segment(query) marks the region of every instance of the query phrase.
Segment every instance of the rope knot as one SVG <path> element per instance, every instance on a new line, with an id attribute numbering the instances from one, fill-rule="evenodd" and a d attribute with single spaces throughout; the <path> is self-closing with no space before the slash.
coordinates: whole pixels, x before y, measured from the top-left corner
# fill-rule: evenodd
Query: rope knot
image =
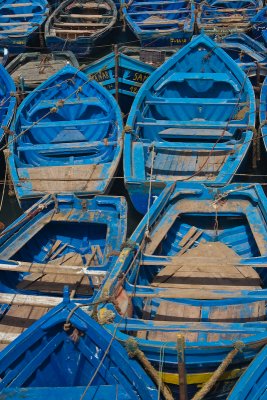
<path id="1" fill-rule="evenodd" d="M 4 132 L 4 134 L 6 134 L 12 136 L 14 135 L 14 132 L 10 130 L 7 126 L 3 126 L 2 128 Z"/>
<path id="2" fill-rule="evenodd" d="M 56 107 L 63 107 L 65 102 L 62 98 L 61 100 L 58 100 L 56 104 Z"/>
<path id="3" fill-rule="evenodd" d="M 137 342 L 132 338 L 130 338 L 126 341 L 125 346 L 125 347 L 130 358 L 134 358 L 136 355 L 138 351 L 138 347 Z"/>
<path id="4" fill-rule="evenodd" d="M 58 110 L 58 108 L 56 107 L 52 107 L 50 110 L 51 113 L 56 113 Z"/>
<path id="5" fill-rule="evenodd" d="M 115 317 L 115 313 L 113 311 L 106 308 L 103 308 L 99 310 L 98 315 L 98 322 L 100 325 L 104 325 L 104 324 L 113 322 Z"/>
<path id="6" fill-rule="evenodd" d="M 238 350 L 239 352 L 243 352 L 243 350 L 245 347 L 245 346 L 244 342 L 240 341 L 238 341 L 234 343 L 234 348 Z"/>
<path id="7" fill-rule="evenodd" d="M 72 324 L 70 323 L 65 323 L 63 326 L 63 330 L 66 332 L 68 332 L 71 328 Z"/>

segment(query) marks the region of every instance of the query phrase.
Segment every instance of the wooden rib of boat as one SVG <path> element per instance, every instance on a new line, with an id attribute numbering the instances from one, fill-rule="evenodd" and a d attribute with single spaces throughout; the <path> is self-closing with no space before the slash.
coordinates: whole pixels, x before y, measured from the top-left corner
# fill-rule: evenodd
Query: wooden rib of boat
<path id="1" fill-rule="evenodd" d="M 75 303 L 65 301 L 38 321 L 5 349 L 1 352 L 0 361 L 0 397 L 12 399 L 25 398 L 34 400 L 47 399 L 55 400 L 61 398 L 69 400 L 82 398 L 87 400 L 91 399 L 100 400 L 106 399 L 115 400 L 155 400 L 159 399 L 157 389 L 145 372 L 135 360 L 131 359 L 124 348 L 107 332 L 83 311 L 76 308 Z"/>
<path id="2" fill-rule="evenodd" d="M 267 43 L 267 6 L 263 8 L 254 16 L 251 21 L 252 28 L 251 32 L 252 36 L 256 40 L 260 42 L 263 42 L 266 47 Z"/>
<path id="3" fill-rule="evenodd" d="M 39 40 L 39 36 L 41 33 L 41 28 L 48 15 L 48 4 L 46 0 L 34 0 L 30 1 L 20 0 L 0 0 L 0 45 L 8 48 L 10 54 L 19 54 L 28 47 L 36 45 Z"/>
<path id="4" fill-rule="evenodd" d="M 15 98 L 16 89 L 15 85 L 11 77 L 5 68 L 1 63 L 0 65 L 0 122 L 0 143 L 3 143 L 3 139 L 5 134 L 9 128 L 15 111 L 16 103 L 16 96 Z"/>
<path id="5" fill-rule="evenodd" d="M 214 37 L 222 37 L 234 33 L 242 33 L 250 31 L 252 20 L 260 9 L 262 8 L 263 4 L 261 0 L 233 0 L 228 1 L 222 0 L 213 0 L 215 1 L 203 2 L 200 6 L 197 21 L 198 30 L 203 30 L 208 35 Z"/>
<path id="6" fill-rule="evenodd" d="M 133 59 L 121 53 L 116 54 L 113 52 L 84 68 L 83 71 L 89 78 L 96 81 L 106 88 L 117 100 L 123 113 L 128 114 L 135 96 L 144 82 L 155 69 L 154 67 Z"/>
<path id="7" fill-rule="evenodd" d="M 56 10 L 51 15 L 48 19 L 45 25 L 45 38 L 47 47 L 52 51 L 61 51 L 70 50 L 78 57 L 84 57 L 89 55 L 97 41 L 99 42 L 105 35 L 107 35 L 114 26 L 117 16 L 117 10 L 115 5 L 112 0 L 84 0 L 80 1 L 66 0 L 60 4 Z"/>
<path id="8" fill-rule="evenodd" d="M 124 166 L 125 182 L 133 204 L 139 212 L 145 213 L 148 205 L 148 194 L 151 186 L 152 200 L 158 195 L 168 182 L 181 181 L 200 181 L 209 185 L 224 185 L 231 180 L 245 157 L 250 146 L 253 134 L 251 130 L 255 124 L 255 100 L 252 85 L 244 73 L 230 57 L 215 43 L 205 35 L 200 35 L 167 61 L 150 76 L 139 91 L 135 99 L 127 121 L 127 130 L 124 143 Z"/>
<path id="9" fill-rule="evenodd" d="M 263 350 L 258 354 L 238 381 L 231 392 L 227 400 L 264 400 L 267 395 L 267 346 L 265 346 Z"/>
<path id="10" fill-rule="evenodd" d="M 6 68 L 12 77 L 18 89 L 23 93 L 27 94 L 68 64 L 74 66 L 75 68 L 79 68 L 79 64 L 74 54 L 69 51 L 64 52 L 44 53 L 37 52 L 27 53 L 21 53 L 8 64 Z"/>
<path id="11" fill-rule="evenodd" d="M 16 194 L 23 207 L 27 206 L 37 199 L 48 193 L 70 192 L 83 196 L 91 194 L 100 194 L 108 191 L 120 159 L 122 147 L 122 119 L 121 112 L 114 98 L 102 86 L 95 82 L 89 81 L 86 75 L 72 66 L 66 66 L 34 90 L 20 105 L 13 127 L 15 134 L 10 138 L 7 158 L 9 163 L 10 172 Z"/>
<path id="12" fill-rule="evenodd" d="M 162 0 L 153 0 L 148 2 L 147 0 L 129 0 L 123 1 L 121 0 L 122 17 L 127 23 L 133 33 L 137 36 L 141 43 L 141 46 L 176 46 L 181 47 L 190 41 L 193 34 L 195 15 L 194 11 L 195 7 L 193 2 L 186 0 L 174 0 L 170 1 Z"/>
<path id="13" fill-rule="evenodd" d="M 109 274 L 109 279 L 105 280 L 95 300 L 104 296 L 113 296 L 114 301 L 99 306 L 98 313 L 99 320 L 112 311 L 114 316 L 105 324 L 105 328 L 114 334 L 118 340 L 125 343 L 132 335 L 148 359 L 162 371 L 164 382 L 171 383 L 176 399 L 179 381 L 177 374 L 177 353 L 181 347 L 177 348 L 177 333 L 185 338 L 184 360 L 187 376 L 189 398 L 212 376 L 212 372 L 222 363 L 235 346 L 240 349 L 232 360 L 225 374 L 217 381 L 214 389 L 206 398 L 225 398 L 236 378 L 242 373 L 243 369 L 267 341 L 267 329 L 265 304 L 267 297 L 267 262 L 267 200 L 260 185 L 233 184 L 220 189 L 208 188 L 198 183 L 178 183 L 165 188 L 129 239 L 129 247 L 123 249 L 113 269 Z"/>
<path id="14" fill-rule="evenodd" d="M 114 264 L 118 256 L 120 248 L 126 237 L 126 227 L 127 205 L 124 198 L 111 196 L 96 196 L 88 200 L 81 200 L 72 195 L 64 194 L 60 195 L 48 195 L 38 202 L 23 214 L 0 234 L 0 291 L 1 315 L 0 338 L 6 343 L 8 337 L 19 334 L 60 301 L 64 287 L 68 285 L 70 289 L 72 298 L 83 298 L 88 300 L 100 286 L 107 272 Z"/>

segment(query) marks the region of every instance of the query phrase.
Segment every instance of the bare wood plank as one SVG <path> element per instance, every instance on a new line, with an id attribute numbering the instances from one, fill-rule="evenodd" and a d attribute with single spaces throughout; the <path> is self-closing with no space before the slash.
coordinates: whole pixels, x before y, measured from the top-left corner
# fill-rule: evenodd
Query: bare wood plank
<path id="1" fill-rule="evenodd" d="M 0 264 L 0 271 L 7 271 L 26 272 L 43 275 L 44 274 L 73 275 L 75 276 L 80 275 L 85 276 L 83 275 L 98 276 L 105 276 L 106 272 L 104 271 L 98 271 L 91 269 L 82 268 L 78 265 L 74 265 L 48 264 L 31 263 L 23 262 L 17 262 L 16 261 L 17 265 L 11 264 Z"/>
<path id="2" fill-rule="evenodd" d="M 88 22 L 83 23 L 81 22 L 77 23 L 73 22 L 57 22 L 52 26 L 59 27 L 89 27 L 87 28 L 94 27 L 104 27 L 108 24 L 104 23 L 96 23 L 92 22 L 88 23 Z"/>
<path id="3" fill-rule="evenodd" d="M 101 19 L 108 18 L 106 19 L 111 19 L 114 17 L 111 15 L 95 15 L 77 14 L 73 14 L 65 15 L 61 14 L 60 17 L 61 18 L 78 18 L 91 20 L 92 19 Z"/>
<path id="4" fill-rule="evenodd" d="M 55 306 L 59 304 L 62 300 L 62 299 L 54 297 L 46 296 L 36 296 L 28 295 L 14 294 L 10 294 L 0 293 L 0 303 L 5 304 L 19 305 L 23 305 L 41 307 L 46 307 L 50 308 Z"/>

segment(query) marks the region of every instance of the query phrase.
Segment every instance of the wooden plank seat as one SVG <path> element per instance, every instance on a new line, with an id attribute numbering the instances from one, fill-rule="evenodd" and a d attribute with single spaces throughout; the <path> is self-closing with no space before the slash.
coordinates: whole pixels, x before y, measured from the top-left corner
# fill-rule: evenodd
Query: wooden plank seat
<path id="1" fill-rule="evenodd" d="M 145 120 L 136 122 L 137 127 L 156 126 L 163 126 L 167 128 L 175 128 L 188 127 L 192 128 L 197 127 L 202 129 L 206 128 L 211 129 L 223 128 L 228 129 L 228 128 L 247 129 L 249 124 L 242 123 L 236 122 L 218 121 L 201 120 L 197 119 L 195 120 L 181 121 L 157 120 L 155 119 L 143 118 Z"/>
<path id="2" fill-rule="evenodd" d="M 29 26 L 25 26 L 25 27 L 10 29 L 3 29 L 2 31 L 0 27 L 0 35 L 3 34 L 22 34 L 28 31 L 31 27 Z"/>
<path id="3" fill-rule="evenodd" d="M 37 151 L 41 153 L 51 154 L 56 153 L 76 153 L 83 152 L 87 150 L 94 149 L 94 148 L 99 150 L 104 147 L 117 146 L 117 141 L 105 142 L 100 142 L 102 141 L 88 143 L 83 141 L 79 142 L 57 143 L 32 144 L 30 143 L 28 144 L 24 144 L 17 147 L 17 151 L 22 152 Z"/>
<path id="4" fill-rule="evenodd" d="M 14 14 L 4 15 L 0 15 L 0 20 L 1 18 L 8 19 L 12 18 L 16 19 L 15 18 L 19 19 L 26 18 L 31 18 L 35 16 L 37 14 L 31 13 L 26 13 L 22 14 Z"/>
<path id="5" fill-rule="evenodd" d="M 18 22 L 0 22 L 0 27 L 5 26 L 3 27 L 10 26 L 17 26 L 18 24 Z M 30 26 L 39 25 L 37 24 L 32 23 L 34 22 L 29 21 L 27 22 L 19 22 L 19 25 L 22 26 Z"/>
<path id="6" fill-rule="evenodd" d="M 39 193 L 77 192 L 75 193 L 93 192 L 97 191 L 101 179 L 105 180 L 107 178 L 101 175 L 103 171 L 104 166 L 99 164 L 86 164 L 82 165 L 56 166 L 22 168 L 18 168 L 19 180 L 30 182 L 31 187 L 34 192 Z"/>
<path id="7" fill-rule="evenodd" d="M 66 18 L 70 19 L 71 18 L 86 19 L 90 20 L 95 19 L 111 19 L 114 17 L 111 15 L 102 15 L 94 14 L 96 15 L 90 14 L 92 15 L 80 14 L 62 14 L 61 13 L 60 18 Z"/>
<path id="8" fill-rule="evenodd" d="M 152 22 L 152 20 L 146 20 L 138 22 L 135 23 L 139 26 L 144 26 L 159 27 L 164 25 L 165 26 L 173 26 L 174 24 L 175 28 L 177 25 L 184 25 L 184 20 L 179 20 L 175 19 L 171 20 L 165 20 L 158 18 L 154 18 Z"/>
<path id="9" fill-rule="evenodd" d="M 173 0 L 169 1 L 164 1 L 158 0 L 160 1 L 153 1 L 153 3 L 145 1 L 135 1 L 134 4 L 135 7 L 141 6 L 142 7 L 147 6 L 151 6 L 151 5 L 155 6 L 156 5 L 163 6 L 171 4 L 173 4 L 178 5 L 176 4 L 184 2 L 182 1 L 177 1 Z"/>
<path id="10" fill-rule="evenodd" d="M 201 340 L 207 342 L 215 342 L 221 339 L 236 340 L 242 340 L 242 338 L 255 334 L 256 330 L 249 333 L 242 329 L 238 332 L 227 332 L 227 325 L 232 323 L 245 322 L 253 322 L 265 320 L 265 302 L 263 301 L 247 304 L 228 305 L 227 307 L 212 306 L 208 309 L 204 306 L 195 306 L 169 301 L 161 301 L 154 320 L 157 321 L 163 321 L 168 325 L 168 321 L 172 323 L 174 322 L 179 323 L 183 322 L 188 323 L 187 329 L 179 329 L 184 333 L 186 342 L 193 342 Z M 138 332 L 138 337 L 144 337 L 144 333 L 147 339 L 166 342 L 171 341 L 176 342 L 177 338 L 177 332 L 169 330 L 162 331 L 158 330 L 149 330 L 146 332 L 142 331 Z M 197 331 L 199 321 L 203 320 L 215 323 L 223 323 L 226 331 L 212 332 L 212 328 L 205 331 Z M 190 323 L 195 324 L 195 329 L 190 330 Z"/>
<path id="11" fill-rule="evenodd" d="M 164 16 L 165 14 L 176 15 L 174 14 L 185 13 L 190 13 L 190 10 L 185 8 L 181 10 L 154 10 L 148 11 L 148 10 L 133 12 L 128 12 L 129 15 L 150 15 L 155 15 L 160 14 L 158 15 Z"/>
<path id="12" fill-rule="evenodd" d="M 64 128 L 66 127 L 70 128 L 73 127 L 86 126 L 103 125 L 107 125 L 107 127 L 110 123 L 110 120 L 106 119 L 106 116 L 105 119 L 101 120 L 82 120 L 72 121 L 74 120 L 66 121 L 53 121 L 55 122 L 49 121 L 45 122 L 41 121 L 36 125 L 29 124 L 31 125 L 23 125 L 21 126 L 21 130 L 22 130 L 31 129 L 29 130 L 44 128 L 51 128 L 60 127 Z"/>
<path id="13" fill-rule="evenodd" d="M 174 128 L 170 128 L 159 132 L 158 134 L 163 138 L 166 140 L 168 138 L 178 138 L 193 139 L 195 138 L 210 139 L 229 138 L 233 138 L 233 134 L 225 130 L 221 129 L 192 129 Z"/>
<path id="14" fill-rule="evenodd" d="M 71 99 L 63 102 L 62 106 L 57 106 L 57 102 L 60 100 L 43 100 L 41 101 L 37 104 L 29 111 L 28 115 L 31 116 L 37 112 L 39 110 L 43 110 L 56 107 L 59 107 L 87 105 L 90 106 L 96 106 L 105 111 L 106 111 L 107 107 L 105 104 L 98 99 L 93 97 L 90 98 L 80 99 L 75 100 Z"/>
<path id="15" fill-rule="evenodd" d="M 205 80 L 210 81 L 230 84 L 236 93 L 240 93 L 240 88 L 238 84 L 238 83 L 231 79 L 227 73 L 204 73 L 198 72 L 200 73 L 188 72 L 175 72 L 162 81 L 160 81 L 156 84 L 154 86 L 155 91 L 159 91 L 160 90 L 165 86 L 170 83 L 184 82 L 190 80 Z"/>
<path id="16" fill-rule="evenodd" d="M 7 9 L 12 8 L 27 7 L 31 7 L 33 4 L 29 2 L 27 3 L 17 3 L 2 5 L 0 9 L 9 8 Z"/>
<path id="17" fill-rule="evenodd" d="M 247 103 L 240 103 L 240 101 L 241 100 L 233 98 L 234 99 L 215 98 L 164 98 L 153 96 L 149 96 L 145 103 L 149 105 L 166 105 L 173 104 L 177 105 L 182 104 L 192 104 L 200 106 L 205 105 L 218 105 L 224 106 L 231 105 L 238 106 L 247 105 Z"/>
<path id="18" fill-rule="evenodd" d="M 55 29 L 55 33 L 58 34 L 71 34 L 76 35 L 91 34 L 95 33 L 95 30 L 83 29 L 84 30 L 74 29 Z"/>
<path id="19" fill-rule="evenodd" d="M 85 22 L 86 23 L 78 22 L 79 23 L 71 22 L 55 22 L 53 25 L 56 27 L 62 28 L 67 27 L 89 27 L 87 28 L 95 27 L 104 27 L 108 24 L 104 23 L 100 23 L 90 22 L 91 23 Z"/>

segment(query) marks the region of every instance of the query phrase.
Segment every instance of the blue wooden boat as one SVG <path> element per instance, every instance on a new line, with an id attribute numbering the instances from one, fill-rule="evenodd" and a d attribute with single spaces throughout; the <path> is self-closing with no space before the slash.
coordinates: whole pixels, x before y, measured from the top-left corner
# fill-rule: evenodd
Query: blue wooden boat
<path id="1" fill-rule="evenodd" d="M 66 300 L 46 315 L 32 326 L 2 352 L 0 358 L 0 373 L 1 377 L 0 390 L 0 397 L 12 399 L 25 398 L 33 400 L 48 399 L 54 400 L 61 398 L 70 400 L 74 399 L 117 400 L 158 400 L 158 394 L 157 389 L 148 376 L 135 360 L 130 359 L 126 351 L 117 341 L 82 310 L 76 308 L 75 304 Z"/>
<path id="2" fill-rule="evenodd" d="M 264 45 L 267 45 L 267 6 L 263 8 L 254 16 L 254 17 L 251 21 L 252 28 L 251 33 L 255 40 L 259 41 L 264 43 Z"/>
<path id="3" fill-rule="evenodd" d="M 197 25 L 199 30 L 203 30 L 208 35 L 212 37 L 222 37 L 234 33 L 250 32 L 251 22 L 260 9 L 262 8 L 263 4 L 261 0 L 213 0 L 215 1 L 203 2 L 200 6 L 199 13 L 197 19 Z"/>
<path id="4" fill-rule="evenodd" d="M 0 0 L 0 45 L 8 48 L 10 54 L 18 54 L 24 51 L 28 47 L 36 46 L 39 40 L 39 36 L 42 30 L 42 26 L 48 15 L 49 10 L 47 0 L 34 0 L 26 2 L 23 0 Z"/>
<path id="5" fill-rule="evenodd" d="M 129 0 L 123 1 L 121 0 L 122 17 L 133 33 L 137 36 L 141 43 L 141 46 L 176 46 L 181 47 L 188 43 L 193 35 L 195 16 L 194 12 L 195 8 L 193 2 L 186 0 L 174 0 L 170 1 L 160 0 L 153 0 L 148 2 L 147 0 Z"/>
<path id="6" fill-rule="evenodd" d="M 95 80 L 103 86 L 117 99 L 121 109 L 125 114 L 129 112 L 133 101 L 137 92 L 145 81 L 155 69 L 155 67 L 146 64 L 140 61 L 134 60 L 126 55 L 119 53 L 116 57 L 114 51 L 99 60 L 92 63 L 83 69 L 83 71 L 91 80 Z M 116 77 L 116 68 L 117 70 L 117 80 Z M 117 91 L 116 88 L 116 83 L 117 85 Z"/>
<path id="7" fill-rule="evenodd" d="M 12 77 L 19 91 L 25 95 L 32 91 L 34 89 L 65 66 L 69 64 L 79 69 L 79 64 L 74 54 L 69 51 L 64 52 L 42 53 L 39 52 L 21 53 L 16 57 L 5 67 Z"/>
<path id="8" fill-rule="evenodd" d="M 267 55 L 267 50 L 265 46 L 243 33 L 237 34 L 232 34 L 223 38 L 220 45 L 224 50 L 229 55 L 235 60 L 244 71 L 248 71 L 251 66 L 254 65 L 250 63 L 266 63 Z"/>
<path id="9" fill-rule="evenodd" d="M 61 51 L 70 50 L 78 57 L 86 57 L 91 53 L 95 44 L 100 43 L 101 39 L 109 33 L 114 26 L 117 18 L 117 10 L 115 5 L 112 0 L 105 0 L 98 2 L 91 0 L 83 0 L 82 2 L 70 0 L 66 0 L 61 2 L 54 12 L 49 17 L 45 25 L 45 39 L 47 47 L 52 51 Z"/>
<path id="10" fill-rule="evenodd" d="M 266 77 L 263 83 L 261 90 L 259 108 L 259 117 L 261 134 L 263 141 L 265 149 L 266 151 L 267 149 L 267 127 L 266 123 L 267 103 L 267 77 Z"/>
<path id="11" fill-rule="evenodd" d="M 137 94 L 128 118 L 124 146 L 124 164 L 125 182 L 134 206 L 141 214 L 147 211 L 149 190 L 152 194 L 151 201 L 156 197 L 168 182 L 181 181 L 200 181 L 209 185 L 224 185 L 232 179 L 246 155 L 253 135 L 251 129 L 255 124 L 255 100 L 252 86 L 249 80 L 233 60 L 215 43 L 205 35 L 200 35 L 166 62 L 150 76 Z"/>
<path id="12" fill-rule="evenodd" d="M 229 395 L 228 400 L 240 400 L 238 399 L 247 400 L 263 400 L 267 398 L 267 346 L 265 346 L 263 350 L 258 354 L 238 381 Z"/>
<path id="13" fill-rule="evenodd" d="M 70 194 L 50 195 L 43 198 L 18 218 L 0 234 L 0 287 L 1 309 L 0 316 L 1 326 L 7 335 L 11 333 L 17 335 L 29 326 L 52 306 L 59 302 L 65 285 L 70 287 L 72 298 L 84 298 L 88 301 L 99 287 L 108 270 L 113 266 L 118 256 L 120 248 L 126 237 L 127 204 L 124 198 L 111 196 L 96 196 L 88 200 L 82 200 Z"/>
<path id="14" fill-rule="evenodd" d="M 1 104 L 0 111 L 0 142 L 2 144 L 5 133 L 10 126 L 11 121 L 15 110 L 16 104 L 16 96 L 15 98 L 16 89 L 15 85 L 11 77 L 2 64 L 0 64 L 0 106 Z"/>
<path id="15" fill-rule="evenodd" d="M 224 398 L 249 362 L 267 341 L 266 309 L 267 287 L 267 200 L 260 185 L 234 184 L 220 188 L 210 188 L 198 183 L 176 183 L 165 188 L 130 238 L 97 295 L 95 301 L 103 296 L 112 296 L 115 302 L 103 303 L 98 309 L 98 316 L 100 323 L 109 314 L 110 320 L 103 325 L 120 341 L 126 343 L 129 337 L 134 336 L 140 348 L 151 362 L 160 369 L 165 382 L 171 384 L 176 399 L 178 379 L 177 370 L 177 334 L 183 334 L 185 341 L 184 360 L 187 374 L 188 398 L 192 397 L 197 388 L 207 381 L 215 370 L 235 346 L 240 350 L 216 386 L 206 399 Z"/>
<path id="16" fill-rule="evenodd" d="M 49 193 L 72 192 L 84 196 L 91 194 L 101 194 L 108 190 L 119 163 L 122 147 L 122 121 L 121 112 L 114 98 L 99 84 L 89 80 L 85 74 L 73 67 L 67 65 L 37 88 L 27 97 L 19 107 L 13 128 L 15 132 L 14 136 L 10 137 L 8 161 L 16 195 L 23 207 L 27 206 L 45 194 Z"/>

